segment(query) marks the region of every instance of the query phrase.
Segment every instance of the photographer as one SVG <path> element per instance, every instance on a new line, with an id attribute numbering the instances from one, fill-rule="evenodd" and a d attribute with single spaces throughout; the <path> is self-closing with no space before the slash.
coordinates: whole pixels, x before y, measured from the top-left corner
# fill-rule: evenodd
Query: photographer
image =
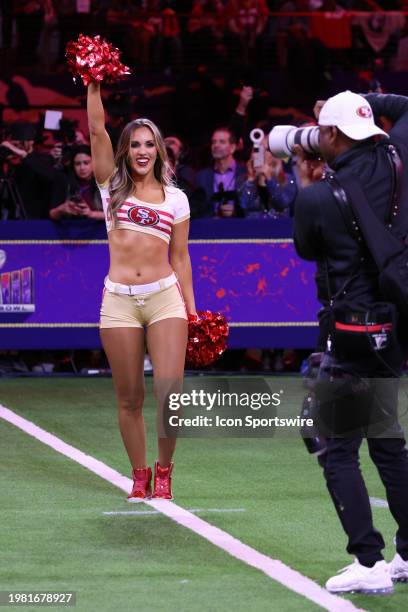
<path id="1" fill-rule="evenodd" d="M 397 552 L 389 568 L 383 557 L 384 539 L 374 527 L 369 498 L 359 467 L 359 454 L 366 423 L 347 436 L 336 436 L 335 431 L 327 438 L 325 451 L 317 458 L 324 471 L 328 489 L 348 540 L 347 551 L 356 557 L 356 561 L 341 573 L 327 581 L 326 588 L 332 592 L 391 593 L 394 581 L 406 581 L 408 577 L 408 455 L 397 417 L 398 392 L 397 385 L 406 350 L 404 345 L 403 316 L 398 321 L 390 315 L 390 323 L 379 325 L 378 344 L 371 343 L 367 329 L 375 323 L 380 307 L 392 313 L 396 306 L 385 302 L 386 298 L 379 290 L 379 271 L 361 233 L 353 232 L 356 224 L 350 223 L 346 207 L 341 205 L 333 185 L 344 185 L 343 194 L 350 195 L 349 185 L 359 183 L 371 208 L 382 223 L 388 218 L 391 202 L 399 201 L 398 227 L 391 226 L 394 233 L 405 237 L 408 231 L 408 196 L 406 172 L 408 168 L 408 98 L 394 95 L 368 94 L 363 97 L 348 91 L 316 104 L 315 110 L 319 125 L 321 153 L 334 173 L 332 177 L 312 184 L 300 191 L 295 203 L 294 234 L 297 252 L 302 258 L 317 262 L 316 280 L 319 300 L 323 307 L 319 315 L 319 349 L 324 352 L 319 373 L 321 383 L 337 381 L 343 382 L 373 379 L 371 385 L 383 380 L 382 390 L 391 380 L 391 393 L 371 395 L 372 407 L 380 403 L 380 412 L 388 418 L 387 437 L 367 437 L 370 456 L 377 468 L 386 490 L 390 510 L 399 527 L 396 539 Z M 394 145 L 405 171 L 398 191 L 394 166 L 389 157 L 388 143 Z M 358 420 L 362 415 L 352 393 L 342 405 L 342 410 Z M 373 115 L 389 117 L 393 124 L 389 137 L 375 124 Z M 341 420 L 345 415 L 338 412 L 339 404 L 335 402 L 333 417 Z M 367 343 L 367 350 L 355 350 L 354 345 L 358 341 Z M 358 209 L 363 204 L 361 199 L 350 208 Z M 349 338 L 344 343 L 340 330 Z"/>
<path id="2" fill-rule="evenodd" d="M 0 145 L 1 175 L 1 183 L 0 202 L 2 219 L 47 219 L 52 192 L 61 182 L 60 173 L 55 169 L 53 157 L 44 150 L 39 143 L 36 124 L 27 123 L 16 123 L 11 126 L 10 132 Z"/>

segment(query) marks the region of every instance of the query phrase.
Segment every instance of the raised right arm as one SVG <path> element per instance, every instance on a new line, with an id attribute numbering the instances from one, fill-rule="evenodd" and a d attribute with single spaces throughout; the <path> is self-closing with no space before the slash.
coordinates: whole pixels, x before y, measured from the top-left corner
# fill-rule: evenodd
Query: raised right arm
<path id="1" fill-rule="evenodd" d="M 101 184 L 105 182 L 112 174 L 115 168 L 114 156 L 112 144 L 109 136 L 105 128 L 105 115 L 100 92 L 100 84 L 92 82 L 88 85 L 87 102 L 87 109 L 93 164 L 96 181 Z"/>

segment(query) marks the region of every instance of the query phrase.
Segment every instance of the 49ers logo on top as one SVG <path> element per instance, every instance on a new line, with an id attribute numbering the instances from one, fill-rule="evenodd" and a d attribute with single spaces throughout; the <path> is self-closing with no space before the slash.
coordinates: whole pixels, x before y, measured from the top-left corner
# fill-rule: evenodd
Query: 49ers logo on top
<path id="1" fill-rule="evenodd" d="M 363 118 L 367 118 L 367 119 L 372 117 L 372 112 L 369 106 L 362 106 L 357 109 L 357 115 Z"/>
<path id="2" fill-rule="evenodd" d="M 158 213 L 154 210 L 147 207 L 141 206 L 132 206 L 128 211 L 128 216 L 130 220 L 139 225 L 146 226 L 153 226 L 158 224 L 160 220 Z"/>

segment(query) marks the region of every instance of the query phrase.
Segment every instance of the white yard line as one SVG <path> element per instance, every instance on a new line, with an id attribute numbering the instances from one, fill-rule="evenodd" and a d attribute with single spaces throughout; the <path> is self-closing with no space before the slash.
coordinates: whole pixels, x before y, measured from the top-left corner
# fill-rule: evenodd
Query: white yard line
<path id="1" fill-rule="evenodd" d="M 149 511 L 141 510 L 135 510 L 131 511 L 106 511 L 102 514 L 112 516 L 119 515 L 124 516 L 129 515 L 158 515 L 162 513 L 158 510 L 153 510 Z M 234 509 L 208 508 L 210 509 L 189 508 L 188 511 L 194 514 L 199 513 L 228 513 L 245 512 L 245 509 L 242 508 Z"/>
<path id="2" fill-rule="evenodd" d="M 332 595 L 314 581 L 289 567 L 279 560 L 273 559 L 238 540 L 226 532 L 212 525 L 185 509 L 170 501 L 164 500 L 152 500 L 144 502 L 149 506 L 165 515 L 177 523 L 191 530 L 224 551 L 248 565 L 261 571 L 268 576 L 286 587 L 331 612 L 346 612 L 358 610 L 351 602 L 338 596 Z M 131 480 L 93 457 L 76 448 L 5 407 L 0 404 L 0 417 L 60 453 L 76 462 L 127 493 L 131 488 L 132 484 Z"/>
<path id="3" fill-rule="evenodd" d="M 385 500 L 381 498 L 374 497 L 370 497 L 370 503 L 372 507 L 389 508 L 388 502 Z"/>

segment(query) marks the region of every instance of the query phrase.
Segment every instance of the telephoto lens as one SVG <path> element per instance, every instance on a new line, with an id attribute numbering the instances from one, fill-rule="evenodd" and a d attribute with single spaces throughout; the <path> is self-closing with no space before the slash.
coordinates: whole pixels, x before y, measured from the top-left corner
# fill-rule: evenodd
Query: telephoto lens
<path id="1" fill-rule="evenodd" d="M 300 145 L 307 154 L 316 156 L 320 155 L 320 148 L 319 146 L 320 134 L 318 126 L 297 127 L 288 125 L 278 125 L 273 128 L 269 134 L 268 139 L 269 149 L 273 155 L 281 159 L 289 157 L 293 155 L 295 145 Z"/>

